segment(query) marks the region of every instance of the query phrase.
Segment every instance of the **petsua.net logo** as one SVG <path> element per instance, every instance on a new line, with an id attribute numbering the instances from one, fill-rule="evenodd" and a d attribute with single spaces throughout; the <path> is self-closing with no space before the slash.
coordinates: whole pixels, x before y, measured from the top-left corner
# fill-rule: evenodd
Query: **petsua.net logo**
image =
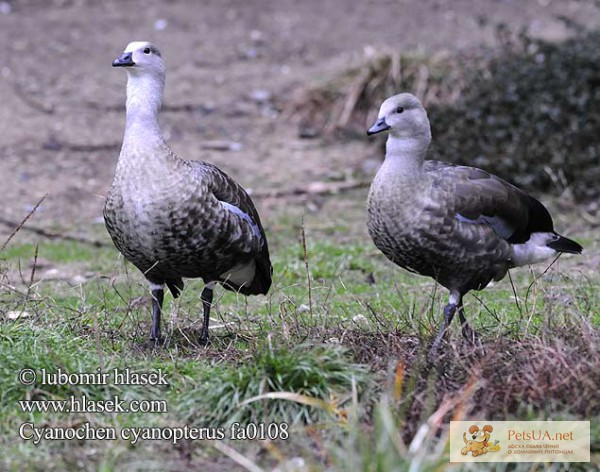
<path id="1" fill-rule="evenodd" d="M 450 462 L 590 462 L 590 421 L 450 421 Z"/>

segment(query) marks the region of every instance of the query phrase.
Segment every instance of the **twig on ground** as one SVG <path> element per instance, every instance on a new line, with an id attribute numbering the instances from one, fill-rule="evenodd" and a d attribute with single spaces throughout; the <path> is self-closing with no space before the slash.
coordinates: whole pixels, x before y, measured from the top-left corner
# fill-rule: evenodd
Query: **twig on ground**
<path id="1" fill-rule="evenodd" d="M 54 113 L 54 106 L 43 102 L 35 98 L 29 93 L 27 93 L 19 83 L 15 82 L 13 85 L 13 90 L 16 96 L 18 96 L 24 103 L 38 111 L 49 115 Z"/>
<path id="2" fill-rule="evenodd" d="M 232 460 L 245 469 L 251 472 L 263 472 L 263 469 L 251 460 L 230 446 L 225 443 L 218 440 L 215 440 L 210 443 L 214 448 L 231 459 Z"/>
<path id="3" fill-rule="evenodd" d="M 44 144 L 44 149 L 55 151 L 59 151 L 65 149 L 72 152 L 88 152 L 109 151 L 113 151 L 117 150 L 121 147 L 121 143 L 117 142 L 111 143 L 104 143 L 96 144 L 86 143 L 80 144 L 60 141 L 53 138 L 50 141 Z"/>
<path id="4" fill-rule="evenodd" d="M 0 252 L 3 250 L 18 231 L 23 230 L 31 232 L 38 235 L 52 240 L 56 239 L 60 240 L 77 242 L 91 245 L 95 247 L 112 247 L 112 244 L 97 240 L 93 240 L 80 236 L 76 236 L 48 231 L 39 227 L 31 226 L 24 226 L 24 224 L 41 203 L 44 200 L 42 199 L 25 218 L 22 222 L 18 223 L 16 221 L 0 217 L 0 224 L 10 227 L 16 227 L 14 231 L 0 248 Z"/>
<path id="5" fill-rule="evenodd" d="M 251 192 L 252 197 L 261 198 L 278 198 L 291 196 L 312 195 L 332 195 L 347 191 L 370 186 L 371 181 L 363 181 L 349 180 L 351 181 L 337 182 L 325 182 L 321 181 L 313 182 L 307 186 L 294 188 L 259 191 Z"/>
<path id="6" fill-rule="evenodd" d="M 312 320 L 314 319 L 311 281 L 309 265 L 308 258 L 308 254 L 306 241 L 305 224 L 304 216 L 303 214 L 301 225 L 301 240 L 303 251 L 306 273 L 308 290 L 309 304 L 310 315 Z"/>
<path id="7" fill-rule="evenodd" d="M 189 103 L 185 103 L 183 104 L 163 104 L 160 110 L 167 112 L 183 112 L 206 111 L 211 109 L 205 105 Z M 108 105 L 90 101 L 86 103 L 86 107 L 95 110 L 114 112 L 120 112 L 125 111 L 125 104 L 114 104 Z"/>
<path id="8" fill-rule="evenodd" d="M 520 315 L 522 316 L 523 313 L 519 302 L 518 296 L 510 271 L 507 271 L 507 273 L 511 286 L 515 300 L 516 305 Z"/>
<path id="9" fill-rule="evenodd" d="M 23 227 L 26 222 L 33 214 L 46 198 L 47 194 L 45 194 L 30 211 L 20 223 L 10 221 L 7 225 L 15 227 L 15 228 L 0 248 L 0 252 L 2 252 L 12 239 Z M 6 220 L 0 219 L 0 223 L 1 222 L 6 224 Z"/>

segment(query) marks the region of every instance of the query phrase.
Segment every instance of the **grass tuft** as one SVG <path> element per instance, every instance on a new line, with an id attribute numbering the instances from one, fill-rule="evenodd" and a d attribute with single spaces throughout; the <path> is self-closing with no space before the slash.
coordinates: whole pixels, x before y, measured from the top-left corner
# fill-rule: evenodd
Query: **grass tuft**
<path id="1" fill-rule="evenodd" d="M 312 424 L 317 422 L 331 420 L 331 413 L 337 411 L 347 399 L 353 383 L 362 387 L 367 379 L 367 372 L 364 367 L 350 362 L 347 350 L 339 346 L 331 345 L 312 346 L 304 345 L 273 348 L 270 344 L 255 349 L 253 354 L 235 366 L 224 369 L 213 378 L 183 393 L 182 408 L 185 420 L 217 427 L 237 422 L 245 423 L 256 422 L 279 422 Z M 281 392 L 297 394 L 273 399 L 266 397 L 247 403 L 242 403 L 252 397 Z M 323 405 L 334 405 L 329 409 Z"/>

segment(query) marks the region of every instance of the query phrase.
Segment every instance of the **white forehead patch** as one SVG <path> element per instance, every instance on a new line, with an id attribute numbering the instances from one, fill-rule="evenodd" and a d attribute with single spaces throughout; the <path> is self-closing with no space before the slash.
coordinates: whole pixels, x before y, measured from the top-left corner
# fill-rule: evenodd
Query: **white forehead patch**
<path id="1" fill-rule="evenodd" d="M 152 44 L 146 41 L 133 41 L 128 44 L 124 51 L 125 53 L 130 52 L 147 47 L 151 47 L 153 45 Z"/>

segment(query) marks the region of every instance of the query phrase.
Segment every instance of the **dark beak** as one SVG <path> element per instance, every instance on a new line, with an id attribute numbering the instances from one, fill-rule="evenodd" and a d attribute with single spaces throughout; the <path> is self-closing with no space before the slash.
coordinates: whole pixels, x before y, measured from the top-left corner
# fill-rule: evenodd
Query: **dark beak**
<path id="1" fill-rule="evenodd" d="M 126 52 L 128 53 L 123 53 L 119 58 L 114 61 L 113 60 L 112 66 L 115 67 L 123 67 L 134 66 L 135 64 L 132 59 L 132 53 L 130 52 Z"/>
<path id="2" fill-rule="evenodd" d="M 376 123 L 367 131 L 367 135 L 371 136 L 371 135 L 379 133 L 386 130 L 390 129 L 390 126 L 386 123 L 385 118 L 380 118 L 382 119 L 378 119 Z"/>

